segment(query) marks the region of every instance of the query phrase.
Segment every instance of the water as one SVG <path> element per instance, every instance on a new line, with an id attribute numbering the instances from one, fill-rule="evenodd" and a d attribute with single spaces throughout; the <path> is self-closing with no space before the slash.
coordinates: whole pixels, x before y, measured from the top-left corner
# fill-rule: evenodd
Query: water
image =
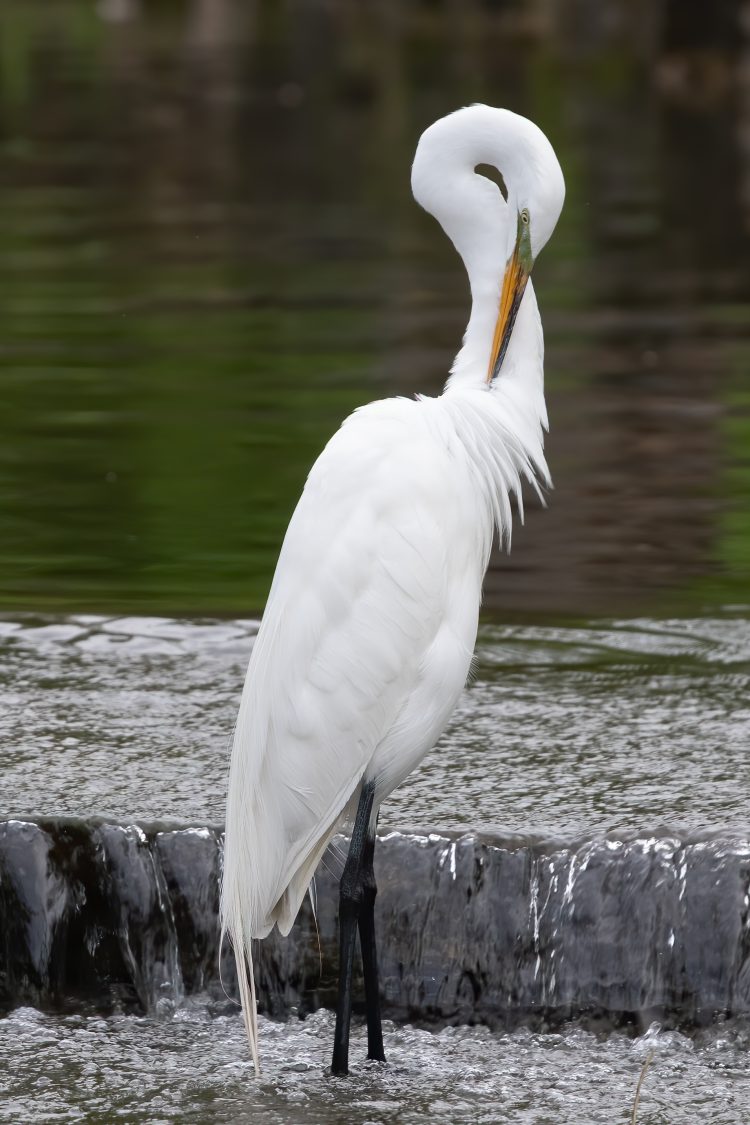
<path id="1" fill-rule="evenodd" d="M 619 1032 L 598 1036 L 573 1024 L 556 1031 L 500 1033 L 481 1028 L 420 1029 L 387 1024 L 388 1068 L 363 1063 L 363 1032 L 354 1027 L 352 1078 L 338 1081 L 325 1074 L 332 1037 L 331 1015 L 320 1010 L 303 1021 L 261 1022 L 265 1072 L 259 1084 L 252 1077 L 238 1017 L 214 1001 L 193 997 L 179 1007 L 161 1003 L 161 1016 L 45 1014 L 19 1008 L 0 1022 L 0 1120 L 79 1120 L 321 1122 L 512 1122 L 544 1125 L 564 1118 L 591 1123 L 628 1122 L 638 1074 L 650 1049 L 656 1053 L 644 1085 L 639 1125 L 690 1125 L 697 1120 L 742 1125 L 750 1112 L 747 1032 L 737 1020 L 688 1035 L 653 1028 L 634 1039 Z M 747 840 L 747 746 L 750 729 L 750 620 L 740 608 L 710 618 L 602 620 L 572 627 L 531 625 L 484 626 L 480 633 L 476 672 L 440 745 L 383 808 L 382 828 L 415 825 L 580 837 L 625 830 L 652 832 L 663 824 Z M 114 817 L 218 823 L 222 820 L 228 745 L 255 622 L 107 617 L 8 617 L 0 624 L 0 738 L 5 749 L 3 813 L 106 814 Z"/>
<path id="2" fill-rule="evenodd" d="M 259 1081 L 254 1079 L 240 1022 L 236 1017 L 211 1017 L 202 1009 L 185 1008 L 170 1019 L 84 1016 L 54 1017 L 21 1008 L 0 1023 L 0 1055 L 12 1053 L 15 1064 L 0 1071 L 0 1111 L 3 1120 L 24 1125 L 44 1121 L 231 1122 L 325 1125 L 456 1125 L 510 1123 L 514 1125 L 552 1125 L 564 1120 L 594 1125 L 628 1124 L 639 1074 L 651 1051 L 654 1056 L 643 1084 L 638 1125 L 691 1125 L 700 1120 L 716 1125 L 743 1125 L 750 1108 L 750 1072 L 746 1029 L 717 1027 L 693 1039 L 655 1027 L 634 1040 L 618 1033 L 604 1038 L 576 1029 L 563 1034 L 494 1034 L 482 1028 L 447 1028 L 438 1032 L 385 1024 L 386 1067 L 366 1062 L 363 1029 L 355 1022 L 352 1039 L 353 1071 L 347 1080 L 328 1075 L 333 1016 L 326 1012 L 280 1024 L 260 1019 L 264 1071 Z"/>
<path id="3" fill-rule="evenodd" d="M 603 2 L 348 5 L 110 0 L 5 0 L 0 11 L 0 606 L 14 615 L 0 622 L 0 724 L 4 814 L 87 814 L 219 824 L 223 814 L 227 753 L 242 677 L 284 528 L 310 463 L 346 412 L 380 394 L 438 392 L 467 318 L 466 284 L 450 246 L 409 198 L 408 171 L 418 133 L 438 115 L 476 99 L 531 115 L 551 137 L 565 170 L 569 194 L 561 225 L 534 272 L 546 331 L 551 466 L 556 485 L 546 512 L 531 504 L 510 559 L 493 559 L 484 624 L 476 675 L 438 749 L 385 806 L 381 824 L 575 838 L 668 827 L 747 839 L 750 524 L 747 515 L 750 396 L 747 38 L 747 2 L 724 5 L 708 22 L 699 3 L 642 8 Z M 331 1017 L 263 1026 L 268 1078 L 251 1081 L 238 1020 L 197 1003 L 160 1018 L 16 1012 L 0 1022 L 0 1114 L 4 1120 L 244 1121 L 627 1122 L 641 1061 L 655 1047 L 639 1117 L 640 1125 L 745 1122 L 750 1115 L 746 1030 L 721 1026 L 688 1038 L 673 1032 L 599 1038 L 579 1029 L 544 1035 L 388 1027 L 389 1070 L 360 1065 L 348 1084 L 325 1077 Z"/>
<path id="4" fill-rule="evenodd" d="M 708 22 L 699 2 L 649 6 L 646 15 L 617 0 L 494 5 L 383 2 L 352 13 L 349 5 L 201 0 L 155 4 L 110 0 L 3 0 L 0 16 L 0 379 L 0 605 L 29 609 L 245 615 L 261 611 L 284 529 L 312 459 L 351 408 L 379 395 L 439 392 L 466 323 L 468 298 L 462 267 L 438 227 L 410 200 L 409 170 L 418 135 L 435 117 L 476 99 L 531 115 L 551 137 L 565 171 L 569 191 L 561 224 L 534 271 L 546 331 L 550 465 L 556 486 L 547 513 L 532 504 L 510 560 L 495 559 L 485 604 L 505 614 L 683 614 L 747 598 L 750 551 L 747 493 L 750 262 L 746 74 L 746 3 L 729 3 Z"/>
<path id="5" fill-rule="evenodd" d="M 611 831 L 654 829 L 663 824 L 687 833 L 708 829 L 742 837 L 750 827 L 746 796 L 750 779 L 750 619 L 738 610 L 702 619 L 599 621 L 579 626 L 484 626 L 479 633 L 477 669 L 439 745 L 383 806 L 381 828 L 417 826 L 576 838 Z M 223 818 L 229 743 L 256 625 L 252 622 L 82 617 L 19 618 L 0 621 L 0 739 L 4 747 L 4 814 L 89 815 L 218 824 Z"/>

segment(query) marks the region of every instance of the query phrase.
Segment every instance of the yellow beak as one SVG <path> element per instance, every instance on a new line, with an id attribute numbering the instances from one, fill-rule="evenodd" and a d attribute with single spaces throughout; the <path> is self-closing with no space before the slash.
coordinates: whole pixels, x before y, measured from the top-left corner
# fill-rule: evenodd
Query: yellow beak
<path id="1" fill-rule="evenodd" d="M 528 265 L 524 263 L 518 242 L 506 266 L 501 292 L 498 315 L 493 336 L 490 359 L 486 380 L 489 384 L 499 372 L 506 353 L 517 314 L 530 273 Z"/>

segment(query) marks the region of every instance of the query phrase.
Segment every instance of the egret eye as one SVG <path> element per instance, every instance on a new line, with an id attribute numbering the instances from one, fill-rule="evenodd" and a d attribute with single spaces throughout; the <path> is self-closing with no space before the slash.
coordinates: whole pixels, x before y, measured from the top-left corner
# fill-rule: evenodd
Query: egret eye
<path id="1" fill-rule="evenodd" d="M 524 225 L 528 225 L 530 220 L 529 211 L 525 208 L 521 211 L 520 216 L 521 220 Z"/>

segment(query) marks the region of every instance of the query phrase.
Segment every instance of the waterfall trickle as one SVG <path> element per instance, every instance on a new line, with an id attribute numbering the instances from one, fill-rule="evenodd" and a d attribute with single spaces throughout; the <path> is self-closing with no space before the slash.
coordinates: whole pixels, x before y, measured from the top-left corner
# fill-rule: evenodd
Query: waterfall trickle
<path id="1" fill-rule="evenodd" d="M 384 1009 L 388 1017 L 450 1023 L 481 1022 L 494 1026 L 549 1025 L 568 1019 L 645 1026 L 653 1020 L 684 1027 L 703 1025 L 718 1016 L 750 1014 L 750 844 L 713 837 L 683 839 L 668 833 L 561 843 L 526 838 L 452 837 L 391 832 L 380 840 L 378 917 Z M 126 825 L 69 819 L 0 821 L 0 1011 L 26 1004 L 58 1011 L 89 1007 L 157 1012 L 179 1005 L 187 996 L 224 1012 L 237 984 L 230 952 L 224 949 L 219 973 L 218 892 L 222 835 L 214 828 Z M 317 873 L 318 930 L 307 903 L 288 940 L 275 935 L 261 946 L 257 968 L 260 1009 L 278 1016 L 332 1005 L 335 1001 L 337 862 L 333 852 Z"/>

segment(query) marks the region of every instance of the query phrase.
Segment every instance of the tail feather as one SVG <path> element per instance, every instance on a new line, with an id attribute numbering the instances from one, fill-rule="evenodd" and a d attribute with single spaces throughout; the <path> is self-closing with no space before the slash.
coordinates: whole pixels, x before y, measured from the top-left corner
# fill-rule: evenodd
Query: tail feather
<path id="1" fill-rule="evenodd" d="M 246 940 L 240 913 L 236 906 L 236 902 L 232 902 L 233 909 L 230 909 L 230 901 L 227 891 L 226 883 L 222 879 L 222 897 L 221 908 L 222 920 L 219 948 L 219 961 L 225 938 L 229 935 L 234 953 L 243 1021 L 256 1076 L 260 1075 L 258 1048 L 257 1003 L 251 945 L 251 938 Z"/>
<path id="2" fill-rule="evenodd" d="M 257 1003 L 256 997 L 252 956 L 250 947 L 244 948 L 244 944 L 240 940 L 235 947 L 235 955 L 244 1026 L 246 1031 L 256 1076 L 260 1074 L 258 1051 Z"/>

